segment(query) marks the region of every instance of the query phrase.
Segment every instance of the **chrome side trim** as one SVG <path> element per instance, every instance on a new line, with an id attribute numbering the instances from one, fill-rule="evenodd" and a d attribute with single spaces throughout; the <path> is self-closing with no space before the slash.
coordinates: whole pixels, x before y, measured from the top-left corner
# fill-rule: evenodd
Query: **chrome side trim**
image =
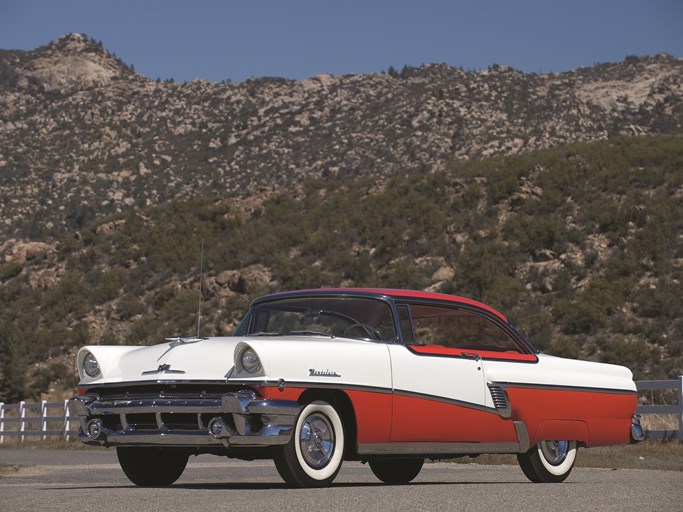
<path id="1" fill-rule="evenodd" d="M 450 456 L 474 454 L 510 454 L 519 452 L 519 447 L 518 443 L 478 443 L 474 442 L 436 443 L 418 442 L 414 443 L 398 442 L 393 443 L 367 443 L 358 445 L 358 455 L 386 455 L 437 456 L 446 457 Z"/>
<path id="2" fill-rule="evenodd" d="M 567 391 L 612 394 L 637 394 L 637 391 L 628 390 L 622 389 L 573 386 L 527 383 L 521 382 L 492 382 L 491 384 L 503 386 L 507 388 L 518 388 L 539 389 L 555 391 Z"/>
<path id="3" fill-rule="evenodd" d="M 521 421 L 514 421 L 513 423 L 517 434 L 518 440 L 518 453 L 523 453 L 527 452 L 530 448 L 530 442 L 529 437 L 528 430 L 525 423 Z"/>
<path id="4" fill-rule="evenodd" d="M 397 395 L 406 397 L 439 402 L 460 407 L 492 413 L 497 413 L 496 409 L 485 406 L 485 405 L 462 401 L 450 398 L 402 390 L 397 389 L 393 391 Z"/>
<path id="5" fill-rule="evenodd" d="M 510 417 L 512 411 L 510 401 L 505 386 L 501 384 L 497 384 L 489 382 L 487 384 L 496 410 L 500 416 L 506 419 Z"/>
<path id="6" fill-rule="evenodd" d="M 463 455 L 488 454 L 507 454 L 524 453 L 530 449 L 528 430 L 525 424 L 521 421 L 513 421 L 518 438 L 517 442 L 486 443 L 470 442 L 439 442 L 435 443 L 423 442 L 364 443 L 358 445 L 358 455 L 404 455 L 444 457 Z"/>

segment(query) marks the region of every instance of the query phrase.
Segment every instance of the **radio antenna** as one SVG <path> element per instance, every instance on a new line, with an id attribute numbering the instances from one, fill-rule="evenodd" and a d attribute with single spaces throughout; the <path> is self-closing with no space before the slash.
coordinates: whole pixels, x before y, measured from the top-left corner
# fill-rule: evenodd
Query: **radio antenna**
<path id="1" fill-rule="evenodd" d="M 202 237 L 201 242 L 200 265 L 199 286 L 198 307 L 197 330 L 197 339 L 200 335 L 201 317 L 202 290 L 203 274 L 203 262 L 204 244 L 204 240 Z"/>

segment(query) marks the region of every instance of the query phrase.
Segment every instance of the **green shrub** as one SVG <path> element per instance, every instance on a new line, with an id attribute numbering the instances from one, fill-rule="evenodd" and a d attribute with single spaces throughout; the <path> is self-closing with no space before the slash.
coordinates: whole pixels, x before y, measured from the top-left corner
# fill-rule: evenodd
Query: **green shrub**
<path id="1" fill-rule="evenodd" d="M 12 278 L 20 274 L 24 267 L 22 263 L 16 262 L 10 262 L 0 266 L 0 281 L 4 281 Z"/>

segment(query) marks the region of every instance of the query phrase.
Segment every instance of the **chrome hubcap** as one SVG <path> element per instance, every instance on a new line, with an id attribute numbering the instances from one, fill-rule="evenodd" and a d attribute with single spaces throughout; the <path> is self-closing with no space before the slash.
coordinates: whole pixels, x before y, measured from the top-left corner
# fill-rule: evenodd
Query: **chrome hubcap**
<path id="1" fill-rule="evenodd" d="M 545 441 L 540 443 L 541 450 L 547 462 L 552 465 L 557 466 L 563 463 L 569 452 L 569 441 Z"/>
<path id="2" fill-rule="evenodd" d="M 328 419 L 324 416 L 316 413 L 307 417 L 304 422 L 299 433 L 299 444 L 302 456 L 307 464 L 314 469 L 320 469 L 326 466 L 329 462 L 334 452 L 335 446 L 335 439 L 334 430 Z"/>

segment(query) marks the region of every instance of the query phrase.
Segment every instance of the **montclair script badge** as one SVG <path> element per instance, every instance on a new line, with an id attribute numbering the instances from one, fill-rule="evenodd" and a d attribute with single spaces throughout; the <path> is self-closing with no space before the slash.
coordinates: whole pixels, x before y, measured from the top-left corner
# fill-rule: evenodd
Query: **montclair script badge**
<path id="1" fill-rule="evenodd" d="M 341 377 L 341 375 L 337 374 L 336 371 L 331 370 L 327 369 L 328 370 L 323 370 L 309 369 L 309 376 L 324 377 Z"/>

